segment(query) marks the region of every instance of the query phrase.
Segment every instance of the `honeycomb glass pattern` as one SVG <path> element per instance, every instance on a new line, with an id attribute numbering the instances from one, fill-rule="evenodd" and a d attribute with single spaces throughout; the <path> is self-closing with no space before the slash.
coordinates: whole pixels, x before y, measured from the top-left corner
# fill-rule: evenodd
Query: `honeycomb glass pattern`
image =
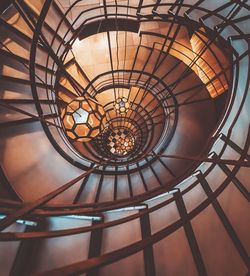
<path id="1" fill-rule="evenodd" d="M 61 116 L 64 128 L 67 135 L 70 139 L 75 141 L 82 142 L 87 142 L 98 136 L 106 124 L 106 119 L 105 112 L 102 106 L 92 99 L 86 99 L 82 97 L 78 97 L 68 104 L 68 106 L 62 111 Z"/>
<path id="2" fill-rule="evenodd" d="M 125 115 L 126 111 L 127 113 L 130 107 L 130 104 L 127 98 L 123 97 L 120 97 L 122 98 L 118 98 L 116 101 L 115 106 L 116 111 L 122 115 Z"/>
<path id="3" fill-rule="evenodd" d="M 132 151 L 135 145 L 135 139 L 132 133 L 128 130 L 124 128 L 119 128 L 110 132 L 108 139 L 108 145 L 109 149 L 112 154 L 122 156 L 126 155 Z"/>

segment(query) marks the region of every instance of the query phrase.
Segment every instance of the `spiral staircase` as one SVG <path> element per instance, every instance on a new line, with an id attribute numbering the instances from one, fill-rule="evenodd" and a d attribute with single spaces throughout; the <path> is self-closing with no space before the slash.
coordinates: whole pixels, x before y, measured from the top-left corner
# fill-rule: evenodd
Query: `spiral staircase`
<path id="1" fill-rule="evenodd" d="M 231 0 L 168 0 L 76 0 L 5 0 L 0 3 L 0 178 L 0 258 L 1 275 L 120 275 L 213 275 L 249 275 L 250 230 L 249 191 L 250 97 L 249 93 L 250 69 L 249 31 L 250 17 L 249 1 Z M 87 142 L 78 141 L 66 130 L 62 118 L 66 107 L 80 97 L 93 100 L 105 110 L 106 122 L 99 134 Z"/>

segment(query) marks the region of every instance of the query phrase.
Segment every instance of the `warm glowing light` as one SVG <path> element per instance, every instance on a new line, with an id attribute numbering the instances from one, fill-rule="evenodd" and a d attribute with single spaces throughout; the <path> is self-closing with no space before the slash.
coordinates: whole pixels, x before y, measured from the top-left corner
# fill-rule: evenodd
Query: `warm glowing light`
<path id="1" fill-rule="evenodd" d="M 117 99 L 115 104 L 115 108 L 120 114 L 124 114 L 129 110 L 130 104 L 128 101 L 128 99 L 124 97 L 119 98 Z"/>
<path id="2" fill-rule="evenodd" d="M 111 132 L 108 138 L 108 146 L 111 153 L 113 154 L 122 156 L 127 154 L 133 150 L 135 144 L 135 140 L 133 134 L 129 131 L 123 128 L 118 128 L 120 129 L 116 129 Z"/>
<path id="3" fill-rule="evenodd" d="M 203 52 L 200 58 L 197 59 L 196 64 L 198 75 L 201 80 L 205 85 L 212 98 L 216 97 L 228 90 L 228 83 L 225 74 L 221 74 L 223 69 L 220 64 L 225 68 L 229 68 L 229 61 L 219 48 L 213 42 L 210 46 L 206 48 L 206 44 L 209 43 L 209 39 L 204 35 L 198 32 L 193 34 L 190 41 L 193 52 L 197 57 L 202 50 L 202 49 L 207 48 Z M 215 55 L 220 56 L 220 63 L 218 61 L 215 57 Z M 205 30 L 201 27 L 201 31 L 205 32 Z M 226 74 L 229 74 L 229 70 L 228 70 Z"/>
<path id="4" fill-rule="evenodd" d="M 74 100 L 68 104 L 68 105 L 63 111 L 61 115 L 62 120 L 67 136 L 71 139 L 75 141 L 81 142 L 85 142 L 89 141 L 99 135 L 102 130 L 106 124 L 105 112 L 102 106 L 92 99 L 86 99 L 82 97 L 79 97 Z"/>

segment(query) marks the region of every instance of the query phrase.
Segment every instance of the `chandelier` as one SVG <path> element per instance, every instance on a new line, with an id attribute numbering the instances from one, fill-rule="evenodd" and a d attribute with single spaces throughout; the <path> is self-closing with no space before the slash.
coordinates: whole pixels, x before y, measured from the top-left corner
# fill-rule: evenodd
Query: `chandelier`
<path id="1" fill-rule="evenodd" d="M 127 98 L 123 97 L 121 97 L 117 99 L 114 106 L 115 106 L 116 111 L 123 115 L 127 112 L 128 112 L 130 105 L 130 103 L 129 103 Z"/>
<path id="2" fill-rule="evenodd" d="M 61 116 L 62 121 L 66 134 L 71 140 L 81 142 L 87 142 L 98 136 L 106 124 L 106 119 L 105 112 L 102 106 L 92 99 L 87 99 L 82 97 L 78 97 L 69 103 L 66 108 L 63 109 Z"/>

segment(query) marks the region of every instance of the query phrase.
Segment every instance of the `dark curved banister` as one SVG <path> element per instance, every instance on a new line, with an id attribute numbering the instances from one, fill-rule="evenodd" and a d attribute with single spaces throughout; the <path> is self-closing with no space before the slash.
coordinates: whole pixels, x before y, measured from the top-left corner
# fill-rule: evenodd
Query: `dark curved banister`
<path id="1" fill-rule="evenodd" d="M 5 103 L 4 103 L 0 101 L 0 106 L 1 106 L 7 109 L 12 110 L 21 114 L 23 114 L 29 117 L 30 118 L 37 119 L 37 121 L 40 121 L 49 125 L 53 126 L 57 128 L 62 129 L 62 127 L 54 123 L 47 120 L 45 119 L 48 117 L 54 118 L 53 117 L 53 116 L 55 117 L 58 115 L 55 113 L 46 115 L 38 116 L 26 111 L 9 104 Z"/>
<path id="2" fill-rule="evenodd" d="M 114 208 L 120 208 L 126 206 L 127 206 L 128 203 L 122 203 L 126 200 L 120 200 L 115 204 L 111 204 L 114 202 L 110 202 L 100 203 L 97 205 L 98 207 L 93 210 L 88 210 L 88 213 L 99 212 L 106 210 L 111 210 Z M 55 209 L 60 209 L 64 208 L 69 209 L 75 209 L 74 212 L 79 214 L 84 213 L 85 209 L 78 211 L 77 208 L 81 208 L 81 207 L 85 208 L 95 206 L 95 204 L 85 204 L 65 205 L 57 205 L 59 204 L 55 205 L 46 206 L 47 209 Z M 131 200 L 128 202 L 131 204 L 135 204 L 139 202 L 144 199 L 145 200 L 151 198 L 152 196 L 156 196 L 160 193 L 169 190 L 165 188 L 166 189 L 162 189 L 156 193 L 152 190 L 149 195 L 145 197 L 139 197 L 141 196 L 136 197 L 139 199 L 135 200 Z M 212 164 L 208 170 L 204 173 L 204 175 L 208 175 L 213 169 L 215 166 L 215 164 Z M 60 212 L 50 213 L 54 215 L 71 214 L 66 211 L 63 212 Z M 184 191 L 188 192 L 191 189 L 196 185 L 198 184 L 198 181 Z M 227 144 L 224 144 L 225 147 L 227 147 Z M 185 178 L 184 176 L 183 181 Z M 181 181 L 181 179 L 178 180 Z M 46 214 L 49 215 L 49 213 Z"/>
<path id="3" fill-rule="evenodd" d="M 17 220 L 18 219 L 26 215 L 45 204 L 49 201 L 65 191 L 71 187 L 79 181 L 88 175 L 95 171 L 95 169 L 101 166 L 103 166 L 103 163 L 101 163 L 96 166 L 86 172 L 85 172 L 74 179 L 65 184 L 57 189 L 44 196 L 39 199 L 29 203 L 25 203 L 23 207 L 18 210 L 13 212 L 6 217 L 0 221 L 0 231 L 2 231 Z"/>
<path id="4" fill-rule="evenodd" d="M 230 159 L 213 158 L 201 157 L 203 156 L 196 157 L 192 157 L 180 155 L 168 155 L 160 154 L 162 155 L 153 154 L 148 156 L 156 156 L 162 158 L 176 159 L 180 160 L 195 161 L 205 162 L 217 164 L 221 164 L 237 166 L 246 167 L 250 167 L 250 161 L 245 161 Z"/>
<path id="5" fill-rule="evenodd" d="M 133 254 L 142 250 L 147 246 L 152 245 L 161 240 L 175 231 L 181 227 L 186 223 L 194 218 L 202 211 L 214 201 L 225 189 L 230 183 L 233 177 L 237 172 L 239 170 L 239 166 L 235 166 L 228 177 L 223 181 L 222 185 L 218 188 L 206 199 L 195 208 L 195 209 L 188 213 L 185 219 L 181 218 L 170 225 L 155 233 L 146 239 L 143 239 L 139 241 L 129 245 L 122 248 L 100 256 L 76 263 L 47 271 L 36 275 L 70 275 L 72 274 L 86 272 L 93 268 L 101 267 L 105 265 L 109 264 L 127 257 Z M 248 138 L 248 144 L 247 142 L 244 149 L 244 153 L 241 157 L 241 160 L 244 160 L 244 155 L 248 151 L 250 140 Z M 243 259 L 247 265 L 249 259 Z M 247 137 L 250 138 L 250 130 Z M 101 227 L 96 225 L 95 227 Z"/>
<path id="6" fill-rule="evenodd" d="M 120 203 L 122 204 L 117 204 L 113 206 L 111 206 L 111 202 L 107 202 L 106 204 L 97 204 L 100 206 L 104 206 L 106 205 L 110 207 L 108 209 L 107 207 L 103 209 L 102 207 L 94 209 L 94 213 L 106 210 L 111 210 L 114 208 L 120 208 L 126 206 L 126 204 Z M 74 213 L 78 213 L 76 209 L 85 206 L 85 208 L 91 206 L 91 204 L 77 204 L 73 206 L 71 205 L 57 205 L 57 208 L 55 204 L 54 207 L 46 207 L 49 208 L 54 208 L 58 209 L 65 208 L 71 208 L 75 209 Z M 210 170 L 211 171 L 212 171 L 215 164 L 213 164 L 204 174 L 204 175 L 208 175 Z M 191 189 L 196 185 L 199 183 L 197 182 L 191 186 L 187 188 L 184 192 L 186 191 L 187 192 Z M 155 195 L 155 196 L 160 193 L 154 194 L 156 193 L 152 192 L 151 196 L 147 197 L 149 198 Z M 131 204 L 135 204 L 137 202 L 141 202 L 132 200 L 130 202 Z M 67 214 L 67 210 L 66 212 L 61 212 L 61 215 L 63 214 Z M 120 200 L 120 202 L 124 202 L 124 200 Z M 225 148 L 227 145 L 228 144 L 224 144 Z M 60 213 L 55 213 L 54 215 L 58 214 L 59 215 Z M 88 213 L 89 212 L 92 213 L 93 211 L 91 212 L 89 209 Z M 80 211 L 84 213 L 84 210 Z M 164 191 L 163 189 L 162 193 Z M 49 213 L 46 214 L 49 215 Z"/>
<path id="7" fill-rule="evenodd" d="M 0 233 L 0 240 L 10 241 L 26 239 L 41 238 L 49 238 L 84 233 L 98 229 L 102 229 L 125 223 L 138 218 L 143 215 L 151 213 L 167 205 L 175 199 L 174 198 L 167 199 L 159 204 L 148 209 L 146 209 L 137 214 L 131 215 L 127 217 L 113 221 L 92 226 L 73 228 L 75 229 L 58 230 L 43 232 L 35 232 L 30 233 L 26 232 L 22 233 L 16 232 L 18 233 Z M 224 183 L 213 192 L 212 196 L 196 207 L 196 209 L 190 212 L 189 215 L 190 217 L 194 217 L 193 213 L 197 213 L 195 216 L 207 207 L 214 199 L 218 197 L 231 181 L 231 179 L 237 172 L 242 162 L 244 162 L 245 157 L 247 154 L 250 142 L 250 126 L 248 132 L 248 137 L 247 142 L 243 150 L 244 154 L 240 157 L 239 164 L 232 164 L 235 166 L 230 174 L 227 179 L 225 179 Z M 177 190 L 184 196 L 184 191 Z M 194 182 L 200 183 L 199 178 Z M 203 203 L 206 202 L 206 204 Z"/>
<path id="8" fill-rule="evenodd" d="M 99 203 L 97 208 L 91 209 L 86 209 L 91 207 L 93 204 L 85 204 L 65 205 L 61 205 L 55 204 L 51 205 L 47 205 L 42 208 L 45 210 L 38 210 L 33 212 L 33 215 L 38 215 L 44 217 L 51 216 L 55 216 L 75 214 L 86 214 L 88 215 L 107 211 L 111 211 L 115 209 L 133 205 L 142 202 L 139 200 L 132 200 L 128 203 L 124 203 L 123 204 L 124 200 L 120 200 L 118 204 L 112 205 L 112 202 Z M 12 206 L 16 208 L 20 208 L 25 205 L 22 203 L 18 203 L 14 201 L 6 200 L 2 201 L 4 204 L 11 207 Z M 189 186 L 182 191 L 182 195 L 184 195 L 194 188 L 194 187 L 200 183 L 197 179 L 193 184 Z M 205 178 L 213 169 L 217 165 L 213 162 L 209 169 L 203 174 Z M 162 207 L 165 201 L 164 202 L 152 208 L 152 212 Z M 147 198 L 149 199 L 158 195 L 152 192 L 151 196 Z M 172 199 L 168 199 L 166 204 L 170 203 Z M 242 155 L 246 157 L 246 153 Z M 63 209 L 67 209 L 64 212 Z M 49 211 L 53 209 L 55 211 Z M 244 151 L 246 152 L 246 148 Z M 250 135 L 247 136 L 250 137 Z M 73 211 L 68 211 L 71 210 Z"/>
<path id="9" fill-rule="evenodd" d="M 173 231 L 178 228 L 173 229 L 173 225 L 172 228 L 168 228 L 167 232 L 166 228 L 161 231 L 165 230 L 164 233 L 162 232 L 155 233 L 152 237 L 155 237 L 152 241 L 151 237 L 145 245 L 145 241 L 140 241 L 140 242 L 114 252 L 83 262 L 62 268 L 60 268 L 57 270 L 53 270 L 52 273 L 59 272 L 61 276 L 66 273 L 66 269 L 69 268 L 68 272 L 83 271 L 88 271 L 92 266 L 91 261 L 96 261 L 96 265 L 99 266 L 114 262 L 116 260 L 124 258 L 129 255 L 139 251 L 146 247 L 148 245 L 152 244 L 157 241 L 168 235 Z M 218 193 L 215 193 L 189 214 L 187 219 L 191 220 L 193 218 L 201 211 L 214 201 L 218 196 L 227 186 L 230 182 L 233 176 L 235 175 L 239 168 L 239 166 L 236 166 L 227 178 L 222 184 L 216 191 Z M 244 102 L 246 98 L 249 81 L 248 79 L 244 93 L 244 96 L 238 112 L 235 119 L 230 127 L 227 135 L 227 139 L 231 136 L 233 128 L 237 121 L 239 117 L 243 107 Z M 224 144 L 224 146 L 219 155 L 220 157 L 226 149 L 228 143 L 228 139 Z M 249 136 L 245 145 L 244 152 L 248 151 L 249 145 Z M 240 160 L 244 163 L 244 153 Z M 178 225 L 179 227 L 183 226 L 184 221 Z M 237 80 L 236 82 L 235 89 L 237 88 Z M 51 271 L 45 275 L 50 275 Z M 210 168 L 215 166 L 214 163 Z M 238 67 L 238 64 L 235 66 Z M 202 208 L 200 207 L 202 204 Z"/>

